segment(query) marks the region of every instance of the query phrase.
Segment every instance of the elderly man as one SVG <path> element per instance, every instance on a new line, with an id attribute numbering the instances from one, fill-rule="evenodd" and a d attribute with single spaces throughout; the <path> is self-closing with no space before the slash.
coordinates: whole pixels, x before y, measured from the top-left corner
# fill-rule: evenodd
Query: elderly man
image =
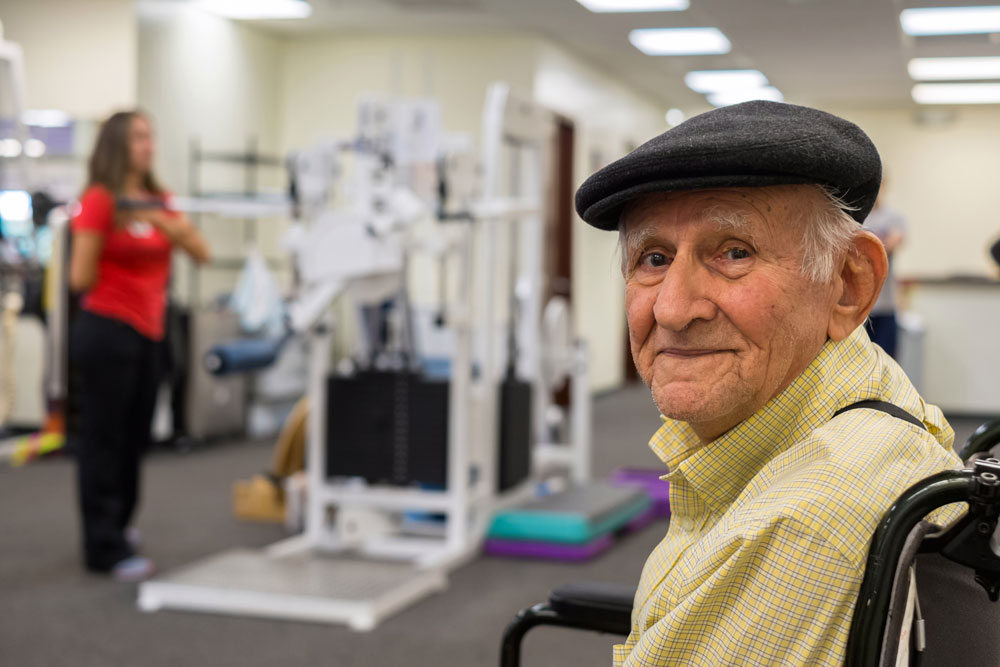
<path id="1" fill-rule="evenodd" d="M 863 327 L 887 274 L 886 253 L 878 238 L 860 227 L 878 195 L 881 166 L 876 148 L 858 127 L 838 117 L 806 107 L 759 101 L 714 110 L 686 121 L 593 175 L 577 193 L 577 209 L 588 224 L 620 233 L 630 343 L 635 363 L 664 419 L 649 445 L 668 467 L 673 518 L 666 536 L 645 563 L 634 604 L 631 635 L 614 650 L 615 665 L 835 665 L 843 662 L 854 603 L 862 580 L 870 537 L 883 513 L 903 490 L 926 475 L 961 465 L 952 450 L 953 433 L 939 409 L 923 401 L 898 365 L 870 341 Z"/>

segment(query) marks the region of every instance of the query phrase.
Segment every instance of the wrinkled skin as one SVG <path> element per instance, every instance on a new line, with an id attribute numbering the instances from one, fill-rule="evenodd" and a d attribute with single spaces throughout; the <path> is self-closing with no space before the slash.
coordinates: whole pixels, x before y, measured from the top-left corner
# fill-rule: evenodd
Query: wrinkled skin
<path id="1" fill-rule="evenodd" d="M 821 193 L 804 185 L 659 193 L 635 201 L 625 213 L 626 238 L 641 238 L 640 244 L 625 243 L 626 306 L 631 350 L 641 378 L 649 387 L 662 415 L 689 423 L 704 443 L 712 440 L 753 414 L 791 383 L 814 359 L 828 338 L 841 340 L 863 322 L 882 284 L 878 274 L 885 255 L 879 242 L 866 232 L 859 232 L 857 245 L 836 261 L 836 276 L 823 283 L 811 282 L 802 275 L 802 224 Z M 735 215 L 745 220 L 740 226 L 719 222 Z"/>

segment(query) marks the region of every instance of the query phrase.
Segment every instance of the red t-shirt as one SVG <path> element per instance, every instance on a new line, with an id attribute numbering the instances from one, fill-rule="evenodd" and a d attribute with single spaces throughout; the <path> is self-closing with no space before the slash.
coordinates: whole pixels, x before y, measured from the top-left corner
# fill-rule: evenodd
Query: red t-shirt
<path id="1" fill-rule="evenodd" d="M 120 226 L 115 225 L 115 199 L 108 190 L 99 186 L 92 186 L 85 191 L 80 200 L 80 211 L 72 222 L 72 231 L 88 230 L 100 233 L 105 239 L 99 259 L 96 283 L 84 297 L 81 305 L 85 310 L 125 322 L 141 334 L 153 340 L 163 339 L 166 302 L 166 291 L 170 269 L 171 243 L 165 235 L 148 222 L 132 221 Z"/>

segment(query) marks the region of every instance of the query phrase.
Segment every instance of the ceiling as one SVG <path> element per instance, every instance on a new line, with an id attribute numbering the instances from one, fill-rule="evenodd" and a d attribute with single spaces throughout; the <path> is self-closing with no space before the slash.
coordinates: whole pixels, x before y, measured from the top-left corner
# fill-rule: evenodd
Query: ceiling
<path id="1" fill-rule="evenodd" d="M 262 28 L 286 33 L 311 32 L 366 32 L 419 31 L 436 33 L 529 31 L 545 36 L 622 81 L 644 92 L 654 101 L 666 107 L 705 107 L 705 98 L 685 88 L 683 74 L 694 69 L 759 68 L 784 94 L 786 101 L 824 107 L 896 108 L 916 106 L 910 98 L 911 81 L 906 72 L 907 59 L 919 56 L 1000 55 L 1000 39 L 995 35 L 911 38 L 901 33 L 898 17 L 902 8 L 926 6 L 961 6 L 998 4 L 997 0 L 693 0 L 689 10 L 681 12 L 594 14 L 572 0 L 310 0 L 314 14 L 306 20 L 262 22 Z M 627 40 L 629 30 L 642 27 L 691 27 L 712 26 L 720 28 L 732 42 L 732 52 L 723 56 L 653 57 L 640 54 Z"/>

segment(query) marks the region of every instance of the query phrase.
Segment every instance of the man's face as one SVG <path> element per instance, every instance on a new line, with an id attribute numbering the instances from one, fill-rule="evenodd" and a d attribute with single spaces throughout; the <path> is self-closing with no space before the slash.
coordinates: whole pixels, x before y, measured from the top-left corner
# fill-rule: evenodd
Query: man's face
<path id="1" fill-rule="evenodd" d="M 801 275 L 802 225 L 821 195 L 808 185 L 695 191 L 651 195 L 634 203 L 626 213 L 626 304 L 632 354 L 641 377 L 650 388 L 657 406 L 665 416 L 690 423 L 701 439 L 709 442 L 756 412 L 806 368 L 824 344 L 835 298 L 832 284 L 814 284 Z"/>

